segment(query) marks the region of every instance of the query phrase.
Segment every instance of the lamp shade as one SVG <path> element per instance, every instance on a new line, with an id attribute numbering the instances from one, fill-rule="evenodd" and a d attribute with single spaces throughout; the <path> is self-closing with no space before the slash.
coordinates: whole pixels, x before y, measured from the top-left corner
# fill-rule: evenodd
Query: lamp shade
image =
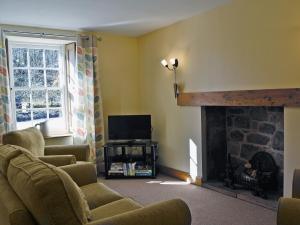
<path id="1" fill-rule="evenodd" d="M 176 58 L 172 58 L 171 57 L 170 62 L 173 67 L 178 67 L 178 59 Z"/>
<path id="2" fill-rule="evenodd" d="M 163 59 L 162 61 L 161 59 L 161 64 L 165 67 L 169 66 L 168 65 L 168 64 L 167 60 Z"/>

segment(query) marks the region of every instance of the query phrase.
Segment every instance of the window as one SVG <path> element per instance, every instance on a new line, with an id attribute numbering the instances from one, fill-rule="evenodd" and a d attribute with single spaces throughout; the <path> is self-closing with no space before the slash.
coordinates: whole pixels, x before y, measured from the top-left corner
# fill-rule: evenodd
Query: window
<path id="1" fill-rule="evenodd" d="M 64 45 L 60 44 L 30 43 L 20 42 L 9 42 L 9 57 L 10 79 L 11 91 L 12 107 L 15 120 L 14 119 L 16 129 L 23 129 L 34 125 L 48 119 L 51 130 L 58 133 L 61 132 L 67 133 L 68 129 L 68 121 L 66 117 L 67 113 L 66 84 L 64 50 Z"/>

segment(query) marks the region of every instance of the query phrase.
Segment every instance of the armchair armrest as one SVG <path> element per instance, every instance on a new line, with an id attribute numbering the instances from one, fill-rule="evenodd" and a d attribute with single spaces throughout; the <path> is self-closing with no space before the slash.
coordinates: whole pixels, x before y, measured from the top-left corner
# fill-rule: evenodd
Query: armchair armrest
<path id="1" fill-rule="evenodd" d="M 60 169 L 62 169 L 70 175 L 71 177 L 79 187 L 82 186 L 97 182 L 97 177 L 96 168 L 95 164 L 87 162 L 82 162 L 84 163 L 78 163 L 70 165 L 60 167 Z"/>
<path id="2" fill-rule="evenodd" d="M 111 217 L 94 221 L 87 224 L 90 225 L 137 225 L 141 224 L 146 225 L 191 225 L 191 216 L 190 211 L 188 207 L 185 202 L 179 199 L 174 199 L 172 200 L 166 201 L 158 203 L 139 209 L 124 213 Z"/>
<path id="3" fill-rule="evenodd" d="M 88 161 L 89 159 L 90 150 L 89 145 L 52 145 L 50 146 L 45 146 L 44 154 L 47 155 L 73 155 L 75 156 L 77 161 Z"/>
<path id="4" fill-rule="evenodd" d="M 74 155 L 51 155 L 47 156 L 43 156 L 39 157 L 39 159 L 46 163 L 53 164 L 51 165 L 58 166 L 63 166 L 67 165 L 74 164 L 76 163 L 76 159 Z"/>
<path id="5" fill-rule="evenodd" d="M 298 225 L 300 222 L 300 199 L 290 198 L 280 198 L 278 207 L 277 216 L 277 225 Z"/>
<path id="6" fill-rule="evenodd" d="M 295 169 L 294 172 L 293 180 L 292 191 L 292 197 L 295 198 L 299 198 L 300 200 L 300 171 L 299 169 Z"/>

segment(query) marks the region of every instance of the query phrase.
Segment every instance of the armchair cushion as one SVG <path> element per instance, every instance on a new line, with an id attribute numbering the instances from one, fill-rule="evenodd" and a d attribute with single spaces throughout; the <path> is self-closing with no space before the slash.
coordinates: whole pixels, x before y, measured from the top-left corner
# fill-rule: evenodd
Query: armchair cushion
<path id="1" fill-rule="evenodd" d="M 51 155 L 49 156 L 45 156 L 37 157 L 41 160 L 46 163 L 51 164 L 58 167 L 67 165 L 74 164 L 76 163 L 76 159 L 75 156 L 71 155 Z"/>
<path id="2" fill-rule="evenodd" d="M 7 172 L 10 161 L 14 158 L 23 153 L 25 153 L 31 155 L 31 152 L 19 146 L 11 145 L 0 145 L 0 171 L 6 178 L 7 176 Z"/>
<path id="3" fill-rule="evenodd" d="M 23 153 L 10 161 L 7 174 L 8 180 L 14 190 L 32 214 L 39 224 L 48 225 L 57 225 L 61 224 L 68 225 L 81 225 L 87 223 L 88 217 L 86 210 L 86 206 L 82 197 L 71 177 L 67 175 L 64 171 L 41 161 L 31 155 Z"/>
<path id="4" fill-rule="evenodd" d="M 89 156 L 90 150 L 89 145 L 52 145 L 50 146 L 45 146 L 45 155 L 73 155 L 75 156 L 77 161 L 87 161 L 89 160 Z"/>
<path id="5" fill-rule="evenodd" d="M 102 219 L 109 217 L 110 217 L 126 212 L 141 208 L 142 206 L 136 202 L 128 198 L 123 198 L 125 199 L 118 200 L 104 205 L 93 210 L 92 211 L 92 216 L 93 220 L 97 220 Z"/>
<path id="6" fill-rule="evenodd" d="M 8 144 L 20 146 L 30 151 L 33 155 L 38 156 L 43 156 L 44 154 L 44 148 L 45 144 L 44 139 L 41 132 L 36 128 L 35 127 L 31 127 L 26 129 L 17 131 L 13 131 L 3 135 L 3 144 Z"/>
<path id="7" fill-rule="evenodd" d="M 97 207 L 102 206 L 108 203 L 119 200 L 123 198 L 120 194 L 112 190 L 103 184 L 98 182 L 99 183 L 94 183 L 80 187 L 83 192 L 85 195 L 90 208 L 91 209 L 93 209 Z"/>
<path id="8" fill-rule="evenodd" d="M 2 173 L 6 178 L 7 171 L 9 164 L 10 160 L 21 154 L 22 152 L 21 150 L 11 145 L 1 145 L 0 148 L 0 173 Z"/>
<path id="9" fill-rule="evenodd" d="M 109 224 L 118 225 L 154 225 L 152 224 L 159 225 L 164 225 L 168 224 L 177 225 L 191 225 L 191 216 L 190 211 L 188 207 L 185 202 L 179 199 L 174 199 L 154 204 L 138 209 L 116 215 L 111 217 L 93 221 L 87 224 L 90 225 L 105 225 Z M 294 224 L 288 224 L 291 225 L 296 225 Z"/>
<path id="10" fill-rule="evenodd" d="M 97 182 L 97 176 L 96 171 L 95 164 L 88 162 L 82 162 L 74 164 L 70 165 L 62 166 L 59 168 L 61 169 L 68 173 L 75 182 L 79 187 Z"/>

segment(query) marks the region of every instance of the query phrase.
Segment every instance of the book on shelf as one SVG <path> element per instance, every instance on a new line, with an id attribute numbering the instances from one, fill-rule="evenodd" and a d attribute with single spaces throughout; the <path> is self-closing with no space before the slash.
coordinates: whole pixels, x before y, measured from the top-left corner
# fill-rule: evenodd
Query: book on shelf
<path id="1" fill-rule="evenodd" d="M 151 176 L 152 174 L 152 170 L 150 166 L 149 165 L 145 165 L 140 162 L 125 163 L 121 162 L 113 162 L 115 163 L 111 163 L 110 169 L 108 172 L 109 175 L 113 175 L 115 176 L 119 175 L 128 176 Z"/>
<path id="2" fill-rule="evenodd" d="M 136 170 L 136 176 L 151 176 L 152 174 L 152 170 L 148 169 L 143 169 L 145 170 Z"/>
<path id="3" fill-rule="evenodd" d="M 111 163 L 110 170 L 108 172 L 109 175 L 124 175 L 123 164 L 122 162 L 113 162 L 115 163 Z"/>
<path id="4" fill-rule="evenodd" d="M 123 165 L 124 171 L 124 175 L 127 176 L 135 176 L 135 165 L 136 163 L 134 162 L 132 163 L 124 163 Z"/>

